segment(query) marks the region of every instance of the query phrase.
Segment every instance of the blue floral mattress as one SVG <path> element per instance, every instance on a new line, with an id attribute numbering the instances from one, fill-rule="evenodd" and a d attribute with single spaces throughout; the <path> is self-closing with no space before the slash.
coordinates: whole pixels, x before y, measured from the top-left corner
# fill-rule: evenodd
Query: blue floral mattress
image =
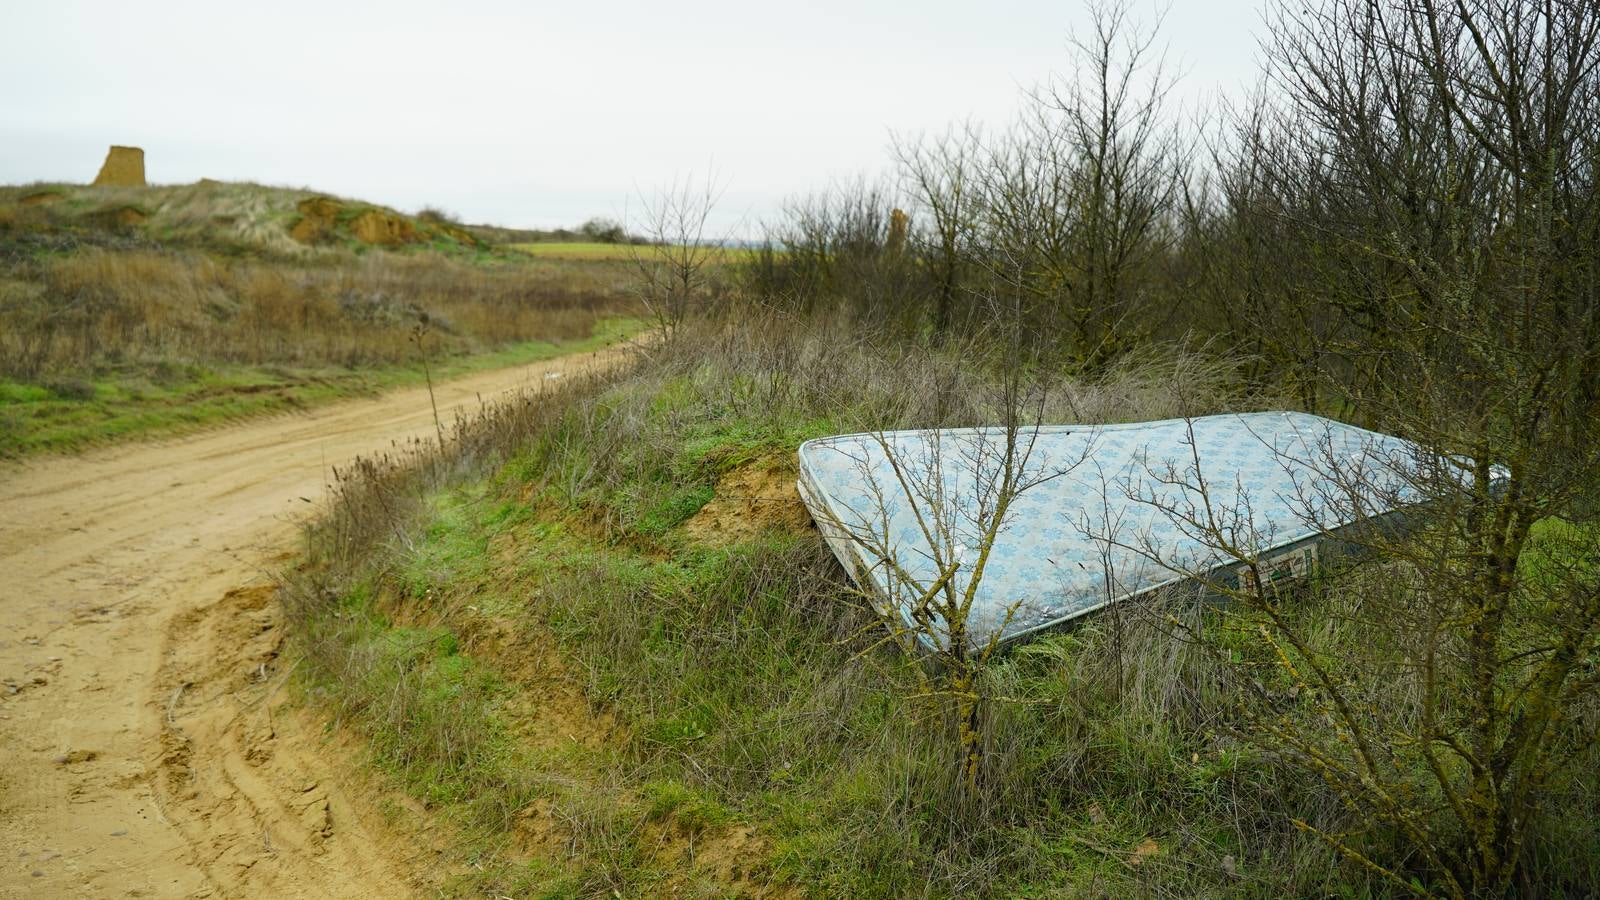
<path id="1" fill-rule="evenodd" d="M 1018 435 L 1028 453 L 1021 477 L 1036 483 L 1015 495 L 991 550 L 966 620 L 972 644 L 1007 643 L 1169 584 L 1236 573 L 1252 561 L 1270 578 L 1303 576 L 1316 561 L 1317 540 L 1354 523 L 1388 514 L 1423 498 L 1414 484 L 1423 455 L 1408 441 L 1302 413 L 1264 412 L 1115 425 L 1045 426 Z M 901 621 L 926 646 L 949 641 L 942 617 L 928 615 L 922 600 L 948 571 L 947 585 L 960 594 L 971 585 L 986 520 L 992 520 L 1007 455 L 1002 428 L 867 433 L 814 439 L 799 447 L 801 497 L 846 571 L 892 621 Z"/>

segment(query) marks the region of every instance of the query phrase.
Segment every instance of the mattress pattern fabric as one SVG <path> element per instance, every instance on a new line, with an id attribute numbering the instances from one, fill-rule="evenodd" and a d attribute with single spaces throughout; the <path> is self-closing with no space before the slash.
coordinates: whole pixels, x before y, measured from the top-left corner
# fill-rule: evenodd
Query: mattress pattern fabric
<path id="1" fill-rule="evenodd" d="M 1421 500 L 1416 478 L 1424 456 L 1408 441 L 1302 413 L 1268 412 L 1113 425 L 1045 426 L 1019 432 L 1023 482 L 1039 481 L 1016 496 L 993 543 L 967 619 L 971 641 L 1004 643 L 1172 583 L 1234 567 Z M 799 448 L 801 496 L 833 549 L 860 586 L 931 645 L 947 640 L 939 621 L 918 625 L 917 599 L 959 560 L 948 585 L 959 592 L 969 587 L 1006 454 L 1004 429 L 954 429 L 843 435 L 809 441 Z"/>

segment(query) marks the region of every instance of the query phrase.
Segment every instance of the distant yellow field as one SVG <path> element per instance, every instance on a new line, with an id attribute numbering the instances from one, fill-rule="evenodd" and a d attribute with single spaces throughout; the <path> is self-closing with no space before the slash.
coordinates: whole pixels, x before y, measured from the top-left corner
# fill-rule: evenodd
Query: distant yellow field
<path id="1" fill-rule="evenodd" d="M 631 260 L 636 252 L 640 258 L 649 259 L 655 252 L 653 247 L 591 242 L 539 242 L 510 244 L 506 246 L 538 258 L 581 261 L 604 260 Z M 750 258 L 755 251 L 747 248 L 723 248 L 720 252 L 727 262 L 743 262 Z"/>

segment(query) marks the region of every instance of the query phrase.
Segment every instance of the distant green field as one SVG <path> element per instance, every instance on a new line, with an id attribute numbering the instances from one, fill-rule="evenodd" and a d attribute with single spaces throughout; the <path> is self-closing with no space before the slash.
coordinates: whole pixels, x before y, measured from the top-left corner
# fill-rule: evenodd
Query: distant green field
<path id="1" fill-rule="evenodd" d="M 640 258 L 649 259 L 655 251 L 651 246 L 589 242 L 540 242 L 509 244 L 505 246 L 528 254 L 537 258 L 581 261 L 602 260 L 632 260 L 636 253 Z M 726 262 L 744 262 L 756 252 L 748 248 L 720 248 L 719 252 Z"/>

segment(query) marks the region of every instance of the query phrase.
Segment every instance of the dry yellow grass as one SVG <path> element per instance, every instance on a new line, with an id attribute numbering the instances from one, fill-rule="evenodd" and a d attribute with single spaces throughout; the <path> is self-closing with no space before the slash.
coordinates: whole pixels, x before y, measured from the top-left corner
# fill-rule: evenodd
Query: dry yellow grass
<path id="1" fill-rule="evenodd" d="M 0 188 L 0 456 L 93 444 L 111 438 L 325 400 L 367 387 L 406 382 L 424 357 L 450 370 L 524 361 L 625 330 L 636 308 L 626 262 L 541 260 L 493 249 L 443 215 L 405 216 L 390 209 L 306 191 L 204 180 L 192 185 L 138 188 L 42 185 Z"/>
<path id="2" fill-rule="evenodd" d="M 530 339 L 563 340 L 587 336 L 599 316 L 628 312 L 630 307 L 616 279 L 570 267 L 471 264 L 436 255 L 346 254 L 299 265 L 219 258 L 196 252 L 88 250 L 22 263 L 0 277 L 0 375 L 20 379 L 83 371 L 105 363 L 144 360 L 220 363 L 368 366 L 406 362 L 416 355 L 409 336 L 425 314 L 430 325 L 429 345 L 445 353 L 480 351 Z"/>

